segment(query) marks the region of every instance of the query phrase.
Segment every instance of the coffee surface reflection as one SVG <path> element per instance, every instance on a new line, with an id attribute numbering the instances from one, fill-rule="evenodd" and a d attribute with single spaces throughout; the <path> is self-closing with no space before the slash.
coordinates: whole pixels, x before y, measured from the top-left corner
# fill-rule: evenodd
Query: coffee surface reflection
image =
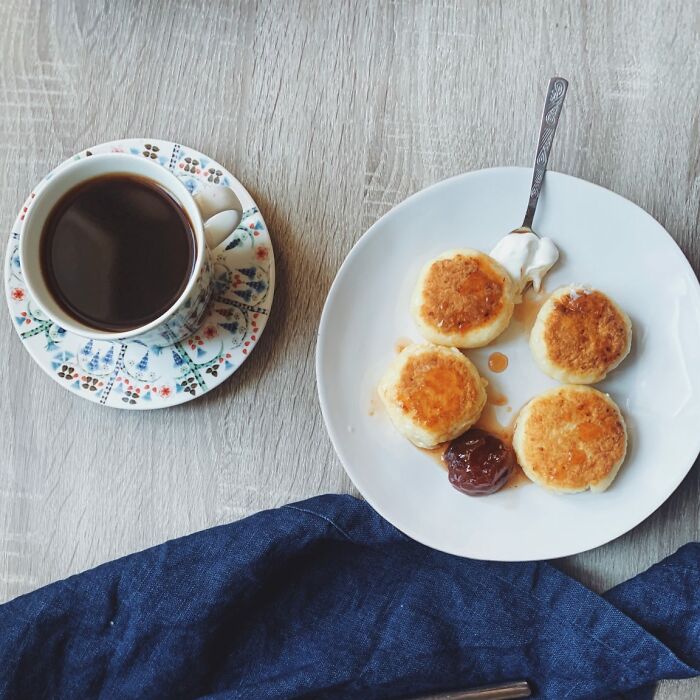
<path id="1" fill-rule="evenodd" d="M 42 271 L 49 290 L 64 311 L 81 323 L 99 330 L 111 332 L 127 331 L 149 323 L 164 314 L 183 293 L 191 276 L 196 256 L 196 243 L 192 225 L 186 213 L 165 189 L 145 178 L 123 174 L 114 174 L 87 180 L 65 194 L 52 210 L 43 229 L 40 246 Z"/>

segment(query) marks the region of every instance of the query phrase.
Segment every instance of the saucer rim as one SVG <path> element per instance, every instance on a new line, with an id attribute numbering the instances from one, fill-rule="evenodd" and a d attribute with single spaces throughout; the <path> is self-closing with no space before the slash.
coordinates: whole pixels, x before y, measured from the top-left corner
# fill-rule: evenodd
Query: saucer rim
<path id="1" fill-rule="evenodd" d="M 187 151 L 201 155 L 222 169 L 231 182 L 228 186 L 233 190 L 240 202 L 244 213 L 247 209 L 255 208 L 262 222 L 268 237 L 270 254 L 269 267 L 269 289 L 266 301 L 267 311 L 263 316 L 265 320 L 256 333 L 256 340 L 251 341 L 239 364 L 227 375 L 215 384 L 194 395 L 185 391 L 179 396 L 174 396 L 165 403 L 150 403 L 141 401 L 133 405 L 125 403 L 102 403 L 86 394 L 73 391 L 53 373 L 35 348 L 24 342 L 16 326 L 12 323 L 21 345 L 43 372 L 70 394 L 89 403 L 117 410 L 140 411 L 151 411 L 176 407 L 195 400 L 216 390 L 234 375 L 249 358 L 265 330 L 272 311 L 276 282 L 276 269 L 274 247 L 266 222 L 256 202 L 245 186 L 224 166 L 217 160 L 197 149 L 176 141 L 163 138 L 130 136 L 99 143 L 80 150 L 64 160 L 42 177 L 30 192 L 35 192 L 45 180 L 61 169 L 65 168 L 84 154 L 101 149 L 128 146 L 134 144 L 165 143 L 171 148 L 178 146 Z M 11 225 L 3 263 L 3 268 L 5 299 L 9 315 L 12 316 L 10 278 L 6 274 L 12 249 L 12 235 L 23 227 L 21 216 L 26 197 Z M 105 341 L 114 343 L 118 347 L 137 345 L 145 346 L 138 340 L 128 339 L 124 342 L 116 340 Z M 86 340 L 102 341 L 99 337 L 92 338 L 73 333 Z M 206 310 L 199 328 L 203 326 L 207 316 Z M 191 335 L 197 334 L 196 329 Z"/>

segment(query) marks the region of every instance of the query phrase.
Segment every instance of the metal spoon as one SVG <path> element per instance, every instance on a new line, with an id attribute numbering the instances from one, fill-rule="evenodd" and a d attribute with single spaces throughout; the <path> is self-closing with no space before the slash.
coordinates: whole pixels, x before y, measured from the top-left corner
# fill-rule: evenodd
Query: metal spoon
<path id="1" fill-rule="evenodd" d="M 540 130 L 533 170 L 533 175 L 529 200 L 524 220 L 522 226 L 512 231 L 512 233 L 534 233 L 532 225 L 551 149 L 568 86 L 568 81 L 560 77 L 552 77 L 549 82 L 540 126 Z"/>
<path id="2" fill-rule="evenodd" d="M 479 687 L 461 691 L 456 691 L 422 696 L 418 698 L 412 698 L 412 700 L 509 700 L 530 697 L 531 691 L 529 684 L 525 681 L 520 681 L 503 684 L 499 684 Z"/>

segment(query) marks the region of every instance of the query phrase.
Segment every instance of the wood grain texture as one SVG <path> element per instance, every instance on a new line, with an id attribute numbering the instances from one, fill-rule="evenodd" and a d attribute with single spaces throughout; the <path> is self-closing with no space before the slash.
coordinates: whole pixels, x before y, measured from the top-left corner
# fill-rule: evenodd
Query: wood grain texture
<path id="1" fill-rule="evenodd" d="M 219 390 L 186 406 L 150 413 L 116 412 L 82 401 L 43 376 L 20 345 L 7 313 L 0 313 L 0 514 L 0 601 L 115 557 L 259 510 L 327 491 L 354 492 L 325 435 L 316 397 L 313 356 L 319 315 L 334 273 L 360 234 L 387 210 L 420 188 L 464 171 L 504 164 L 529 165 L 547 78 L 558 73 L 571 82 L 550 167 L 601 184 L 641 205 L 670 230 L 698 273 L 700 197 L 700 4 L 678 0 L 514 1 L 250 2 L 0 0 L 0 231 L 8 232 L 27 191 L 53 166 L 84 147 L 117 137 L 150 136 L 177 139 L 217 158 L 237 175 L 259 202 L 273 238 L 278 264 L 278 286 L 271 321 L 250 361 Z M 698 466 L 659 511 L 628 535 L 595 551 L 561 561 L 561 567 L 598 591 L 628 578 L 700 535 Z M 700 682 L 662 683 L 657 697 L 700 698 Z"/>

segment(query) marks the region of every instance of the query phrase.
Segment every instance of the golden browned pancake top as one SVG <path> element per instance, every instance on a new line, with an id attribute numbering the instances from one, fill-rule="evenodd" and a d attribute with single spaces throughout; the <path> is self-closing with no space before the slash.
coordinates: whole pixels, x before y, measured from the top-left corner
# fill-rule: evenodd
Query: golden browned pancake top
<path id="1" fill-rule="evenodd" d="M 567 294 L 556 300 L 554 308 L 547 317 L 544 337 L 547 347 L 547 353 L 551 362 L 570 371 L 586 373 L 593 371 L 603 373 L 624 354 L 628 340 L 628 330 L 624 319 L 609 299 L 603 294 L 597 291 L 586 293 L 582 292 L 577 295 Z"/>
<path id="2" fill-rule="evenodd" d="M 523 445 L 524 455 L 531 469 L 554 486 L 566 489 L 585 489 L 589 483 L 596 483 L 605 478 L 611 470 L 624 456 L 626 449 L 626 435 L 624 426 L 617 410 L 603 395 L 593 391 L 568 388 L 536 400 L 528 415 Z"/>
<path id="3" fill-rule="evenodd" d="M 423 353 L 409 358 L 402 369 L 396 389 L 396 398 L 403 412 L 412 416 L 415 422 L 436 433 L 445 432 L 462 419 L 470 406 L 475 405 L 479 399 L 479 387 L 475 384 L 478 380 L 465 365 L 457 359 L 438 353 Z"/>
<path id="4" fill-rule="evenodd" d="M 443 333 L 463 332 L 477 328 L 488 323 L 499 314 L 503 306 L 504 283 L 500 275 L 488 265 L 478 258 L 458 254 L 451 258 L 438 260 L 432 263 L 424 280 L 423 293 L 423 301 L 420 313 L 425 322 L 432 325 Z"/>

